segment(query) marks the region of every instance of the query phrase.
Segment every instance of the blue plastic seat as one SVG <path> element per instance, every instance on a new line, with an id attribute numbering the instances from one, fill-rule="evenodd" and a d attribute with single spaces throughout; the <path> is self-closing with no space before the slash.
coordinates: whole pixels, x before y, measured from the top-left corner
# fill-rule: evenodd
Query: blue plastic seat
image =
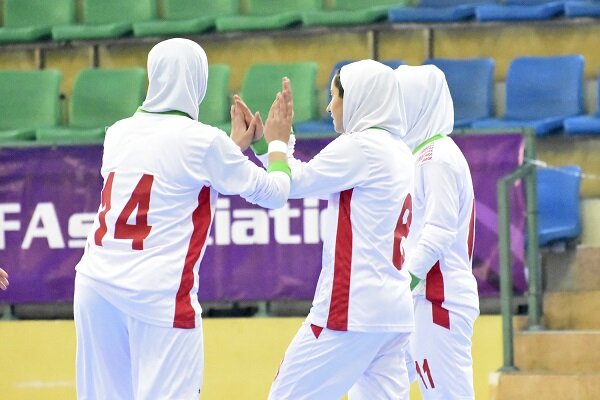
<path id="1" fill-rule="evenodd" d="M 504 117 L 477 121 L 472 124 L 472 128 L 483 129 L 496 129 L 520 127 L 525 128 L 533 128 L 538 136 L 544 136 L 561 129 L 566 118 L 583 114 L 583 73 L 584 61 L 582 55 L 568 55 L 551 57 L 523 57 L 514 59 L 509 68 L 506 80 L 506 113 Z"/>
<path id="2" fill-rule="evenodd" d="M 581 234 L 581 222 L 579 198 L 581 178 L 581 168 L 576 165 L 570 165 L 557 168 L 537 168 L 537 191 L 538 223 L 538 238 L 540 247 L 559 241 L 567 241 L 575 239 Z"/>
<path id="3" fill-rule="evenodd" d="M 597 1 L 570 1 L 566 2 L 565 7 L 565 16 L 572 18 L 585 17 L 589 17 L 600 18 L 600 1 L 596 0 Z"/>
<path id="4" fill-rule="evenodd" d="M 395 7 L 390 9 L 388 13 L 389 21 L 398 23 L 409 22 L 455 22 L 467 20 L 474 17 L 476 6 L 488 3 L 493 3 L 493 0 L 423 0 L 415 7 Z"/>
<path id="5" fill-rule="evenodd" d="M 584 134 L 582 135 L 600 134 L 600 105 L 595 115 L 585 115 L 568 118 L 564 121 L 564 130 L 567 135 L 577 135 Z M 598 88 L 598 101 L 600 104 L 600 75 L 597 82 Z"/>
<path id="6" fill-rule="evenodd" d="M 497 4 L 490 4 L 477 6 L 475 10 L 476 19 L 481 22 L 492 21 L 508 21 L 531 20 L 547 20 L 563 14 L 565 7 L 565 1 L 529 0 L 507 0 L 503 5 Z"/>
<path id="7" fill-rule="evenodd" d="M 454 128 L 468 128 L 473 122 L 491 117 L 493 108 L 493 75 L 495 64 L 493 60 L 489 58 L 479 58 L 477 59 L 431 59 L 425 60 L 423 64 L 431 64 L 436 66 L 444 72 L 451 94 L 454 106 L 455 119 Z"/>
<path id="8" fill-rule="evenodd" d="M 318 120 L 312 120 L 294 124 L 294 129 L 295 133 L 304 134 L 330 134 L 335 133 L 334 125 L 331 116 L 328 115 Z M 330 73 L 327 90 L 328 94 L 327 103 L 331 102 L 331 95 L 329 92 L 329 86 L 336 72 L 345 65 L 355 61 L 356 60 L 343 60 L 336 63 L 333 67 Z M 395 69 L 404 64 L 404 60 L 394 59 L 387 60 L 382 60 L 381 62 L 393 69 Z"/>

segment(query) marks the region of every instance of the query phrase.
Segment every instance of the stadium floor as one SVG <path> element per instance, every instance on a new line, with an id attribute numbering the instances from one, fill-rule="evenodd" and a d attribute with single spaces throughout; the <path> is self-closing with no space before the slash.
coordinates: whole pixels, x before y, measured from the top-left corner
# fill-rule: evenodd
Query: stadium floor
<path id="1" fill-rule="evenodd" d="M 205 355 L 205 373 L 202 400 L 241 399 L 245 400 L 266 399 L 270 385 L 285 350 L 303 320 L 302 318 L 246 318 L 226 319 L 214 318 L 204 320 Z M 75 346 L 75 333 L 73 321 L 0 321 L 0 398 L 10 400 L 64 400 L 75 399 L 74 368 Z M 476 320 L 473 346 L 475 391 L 477 400 L 487 400 L 489 396 L 488 374 L 501 366 L 502 358 L 501 321 L 499 316 L 486 316 Z M 421 399 L 416 388 L 411 395 L 411 400 Z"/>

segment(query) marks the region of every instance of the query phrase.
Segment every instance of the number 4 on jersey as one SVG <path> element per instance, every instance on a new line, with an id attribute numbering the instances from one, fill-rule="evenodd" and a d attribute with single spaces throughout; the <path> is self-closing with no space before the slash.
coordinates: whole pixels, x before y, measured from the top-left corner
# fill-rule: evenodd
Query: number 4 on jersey
<path id="1" fill-rule="evenodd" d="M 150 233 L 152 227 L 148 225 L 147 217 L 150 204 L 150 195 L 153 182 L 153 176 L 148 174 L 144 174 L 134 189 L 131 196 L 115 222 L 114 239 L 132 239 L 132 249 L 137 250 L 143 250 L 143 242 Z M 106 223 L 106 214 L 111 210 L 111 196 L 115 173 L 111 172 L 108 177 L 101 196 L 102 209 L 99 213 L 99 226 L 95 233 L 95 244 L 102 247 L 102 241 L 108 230 Z M 129 224 L 127 221 L 136 209 L 135 224 Z"/>

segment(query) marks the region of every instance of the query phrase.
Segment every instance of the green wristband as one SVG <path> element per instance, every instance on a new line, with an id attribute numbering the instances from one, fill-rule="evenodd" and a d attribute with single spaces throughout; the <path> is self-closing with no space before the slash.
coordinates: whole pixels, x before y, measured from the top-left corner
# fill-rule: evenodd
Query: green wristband
<path id="1" fill-rule="evenodd" d="M 267 153 L 268 151 L 268 145 L 264 136 L 262 138 L 257 141 L 251 144 L 251 147 L 253 151 L 256 155 L 263 155 Z"/>
<path id="2" fill-rule="evenodd" d="M 410 287 L 411 291 L 418 285 L 421 280 L 421 279 L 409 272 L 411 277 Z"/>
<path id="3" fill-rule="evenodd" d="M 274 161 L 269 163 L 267 170 L 267 172 L 268 172 L 278 171 L 286 173 L 291 179 L 291 170 L 287 162 L 285 161 Z"/>

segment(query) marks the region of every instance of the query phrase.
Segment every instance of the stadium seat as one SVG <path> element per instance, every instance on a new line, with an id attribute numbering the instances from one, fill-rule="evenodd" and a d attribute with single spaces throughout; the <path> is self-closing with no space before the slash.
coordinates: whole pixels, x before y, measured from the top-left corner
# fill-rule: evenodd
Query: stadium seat
<path id="1" fill-rule="evenodd" d="M 491 117 L 493 108 L 493 75 L 495 64 L 493 60 L 488 58 L 481 58 L 479 59 L 429 59 L 424 61 L 423 64 L 433 64 L 443 71 L 446 77 L 451 94 L 454 106 L 455 119 L 454 128 L 468 128 L 473 122 Z"/>
<path id="2" fill-rule="evenodd" d="M 397 23 L 420 22 L 455 22 L 467 20 L 473 18 L 475 14 L 475 6 L 493 2 L 493 0 L 421 0 L 417 6 L 413 7 L 399 7 L 391 8 L 388 15 L 389 21 Z"/>
<path id="3" fill-rule="evenodd" d="M 320 119 L 297 123 L 294 126 L 295 133 L 302 134 L 330 134 L 335 132 L 335 131 L 332 119 L 329 115 L 327 115 Z M 330 85 L 336 72 L 345 65 L 356 60 L 343 60 L 336 63 L 331 70 L 326 89 L 328 94 L 327 103 L 331 101 Z M 404 64 L 404 60 L 397 60 L 392 59 L 380 61 L 393 69 L 395 69 Z"/>
<path id="4" fill-rule="evenodd" d="M 475 11 L 476 19 L 481 22 L 496 21 L 542 20 L 546 20 L 560 15 L 564 12 L 565 6 L 565 1 L 529 0 L 508 0 L 503 4 L 489 4 L 477 6 Z"/>
<path id="5" fill-rule="evenodd" d="M 293 64 L 253 64 L 245 74 L 240 95 L 253 111 L 259 111 L 264 121 L 277 92 L 281 90 L 281 81 L 283 77 L 288 76 L 293 84 L 294 98 L 294 122 L 303 122 L 315 119 L 317 102 L 315 93 L 316 83 L 317 63 L 297 63 Z"/>
<path id="6" fill-rule="evenodd" d="M 133 26 L 134 35 L 139 37 L 144 36 L 163 36 L 174 35 L 197 34 L 214 28 L 217 17 L 232 15 L 239 13 L 239 0 L 165 0 L 164 7 L 164 19 L 155 21 L 143 21 L 134 23 Z"/>
<path id="7" fill-rule="evenodd" d="M 593 134 L 596 135 L 600 134 L 600 107 L 599 105 L 596 114 L 592 115 L 585 115 L 568 118 L 564 121 L 564 130 L 567 135 L 589 135 Z M 597 102 L 600 104 L 600 75 L 597 82 L 598 88 L 598 93 Z"/>
<path id="8" fill-rule="evenodd" d="M 62 75 L 58 70 L 28 71 L 14 71 L 2 70 L 0 74 L 0 115 L 0 141 L 14 141 L 31 140 L 35 138 L 35 130 L 39 128 L 56 126 L 60 120 L 60 86 Z"/>
<path id="9" fill-rule="evenodd" d="M 4 22 L 4 26 L 0 30 L 0 42 L 28 42 L 50 37 L 52 26 L 72 24 L 75 20 L 75 0 L 4 0 L 3 14 Z"/>
<path id="10" fill-rule="evenodd" d="M 98 141 L 103 139 L 106 127 L 120 119 L 133 115 L 137 108 L 141 103 L 144 97 L 146 74 L 144 69 L 138 67 L 123 69 L 85 69 L 78 74 L 74 82 L 73 90 L 69 105 L 69 118 L 67 126 L 37 129 L 36 134 L 37 140 L 42 142 L 85 141 Z"/>
<path id="11" fill-rule="evenodd" d="M 537 168 L 537 195 L 538 219 L 538 235 L 539 245 L 543 247 L 557 241 L 568 241 L 577 238 L 581 233 L 581 223 L 579 197 L 581 178 L 581 168 L 576 165 L 570 165 L 557 168 Z"/>
<path id="12" fill-rule="evenodd" d="M 323 0 L 297 0 L 292 2 L 288 1 L 256 0 L 248 0 L 248 15 L 227 16 L 217 18 L 216 23 L 217 30 L 221 32 L 234 31 L 267 30 L 280 29 L 300 22 L 302 18 L 302 12 L 308 10 L 317 10 L 321 9 Z"/>
<path id="13" fill-rule="evenodd" d="M 473 122 L 472 127 L 478 129 L 527 128 L 533 128 L 538 136 L 548 135 L 562 128 L 563 122 L 568 117 L 579 115 L 583 113 L 583 73 L 584 61 L 582 55 L 570 55 L 550 57 L 526 57 L 516 58 L 509 67 L 506 82 L 506 112 L 504 117 Z"/>
<path id="14" fill-rule="evenodd" d="M 397 7 L 404 6 L 409 3 L 409 0 L 372 0 L 368 2 L 361 0 L 336 0 L 332 10 L 308 11 L 302 14 L 302 21 L 305 26 L 341 26 L 356 25 L 372 23 L 386 19 L 389 7 Z"/>
<path id="15" fill-rule="evenodd" d="M 52 28 L 52 36 L 54 40 L 78 40 L 112 38 L 117 38 L 132 32 L 132 24 L 135 22 L 155 19 L 157 15 L 156 4 L 156 0 L 83 0 L 83 24 L 70 25 L 64 26 L 57 26 Z"/>
<path id="16" fill-rule="evenodd" d="M 600 1 L 596 0 L 597 1 L 567 1 L 565 5 L 565 15 L 570 18 L 589 17 L 600 18 Z"/>
<path id="17" fill-rule="evenodd" d="M 207 89 L 204 99 L 200 105 L 199 120 L 203 123 L 218 127 L 229 134 L 230 130 L 230 103 L 229 90 L 230 68 L 228 65 L 224 65 L 214 64 L 209 67 L 209 73 Z"/>

